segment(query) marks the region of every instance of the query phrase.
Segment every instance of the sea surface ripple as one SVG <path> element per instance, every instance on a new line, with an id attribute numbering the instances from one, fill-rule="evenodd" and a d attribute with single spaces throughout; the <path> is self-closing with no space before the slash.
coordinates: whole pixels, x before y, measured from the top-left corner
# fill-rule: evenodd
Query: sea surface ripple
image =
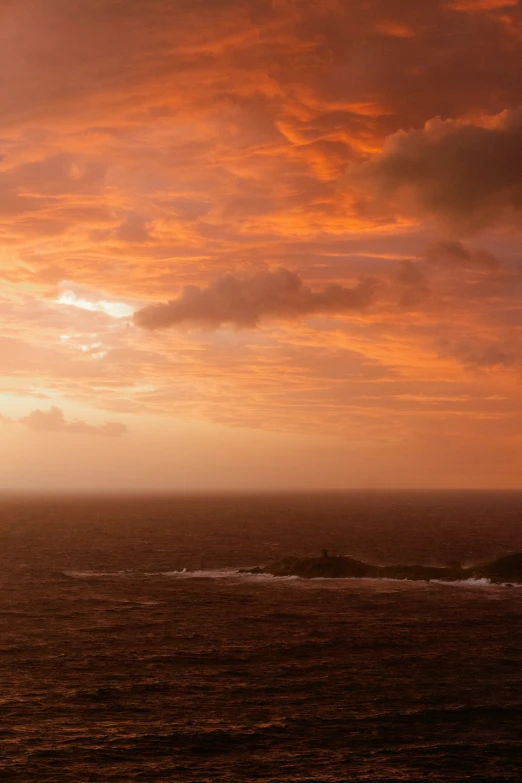
<path id="1" fill-rule="evenodd" d="M 386 580 L 310 580 L 243 577 L 236 570 L 290 554 L 318 554 L 322 546 L 371 561 L 446 564 L 451 558 L 474 563 L 522 549 L 521 494 L 411 493 L 353 493 L 333 496 L 212 497 L 1 500 L 0 509 L 0 710 L 0 778 L 5 781 L 126 783 L 136 781 L 316 783 L 354 781 L 520 781 L 522 698 L 522 590 L 489 585 L 415 583 Z"/>

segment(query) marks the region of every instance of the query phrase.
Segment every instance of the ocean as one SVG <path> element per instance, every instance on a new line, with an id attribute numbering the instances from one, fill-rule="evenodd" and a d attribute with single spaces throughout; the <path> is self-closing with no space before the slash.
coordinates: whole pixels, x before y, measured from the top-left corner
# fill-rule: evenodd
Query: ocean
<path id="1" fill-rule="evenodd" d="M 237 571 L 290 555 L 320 555 L 322 549 L 379 564 L 473 564 L 522 550 L 522 492 L 360 492 L 334 494 L 122 497 L 3 497 L 0 501 L 0 780 L 39 783 L 174 781 L 197 783 L 399 781 L 517 781 L 522 779 L 522 589 L 477 582 L 453 584 L 375 580 L 305 580 L 241 574 Z"/>

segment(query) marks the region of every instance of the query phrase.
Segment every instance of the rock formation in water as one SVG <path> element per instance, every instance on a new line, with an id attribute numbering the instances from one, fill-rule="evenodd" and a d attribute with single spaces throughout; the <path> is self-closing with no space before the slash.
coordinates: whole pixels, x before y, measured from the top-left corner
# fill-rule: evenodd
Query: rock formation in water
<path id="1" fill-rule="evenodd" d="M 288 557 L 265 566 L 261 566 L 251 569 L 245 569 L 244 573 L 261 574 L 269 574 L 275 576 L 297 576 L 303 578 L 384 578 L 424 581 L 436 580 L 449 581 L 459 581 L 486 578 L 495 583 L 522 583 L 522 554 L 513 554 L 476 567 L 464 568 L 455 560 L 446 567 L 438 567 L 411 565 L 376 566 L 350 557 L 340 556 L 331 556 L 324 549 L 321 557 Z"/>
<path id="2" fill-rule="evenodd" d="M 487 578 L 494 582 L 500 582 L 504 583 L 509 582 L 518 583 L 522 583 L 522 553 L 515 553 L 495 560 L 473 569 L 473 578 Z"/>

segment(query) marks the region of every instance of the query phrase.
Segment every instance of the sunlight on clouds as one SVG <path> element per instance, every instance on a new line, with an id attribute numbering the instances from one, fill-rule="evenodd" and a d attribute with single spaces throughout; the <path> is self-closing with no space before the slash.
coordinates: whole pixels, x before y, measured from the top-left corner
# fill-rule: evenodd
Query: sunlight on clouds
<path id="1" fill-rule="evenodd" d="M 58 298 L 56 302 L 63 305 L 72 306 L 81 309 L 94 312 L 101 312 L 118 319 L 131 317 L 136 309 L 127 304 L 120 302 L 100 300 L 96 301 L 91 301 L 78 296 L 71 290 L 65 290 Z"/>
<path id="2" fill-rule="evenodd" d="M 335 439 L 336 483 L 356 483 L 369 473 L 393 482 L 478 483 L 475 464 L 509 476 L 522 449 L 522 330 L 519 238 L 522 197 L 522 115 L 520 111 L 522 5 L 515 0 L 406 0 L 399 2 L 272 0 L 129 1 L 122 3 L 81 0 L 82 15 L 74 2 L 21 0 L 5 3 L 5 27 L 11 31 L 0 48 L 2 127 L 0 171 L 0 392 L 0 417 L 27 421 L 26 427 L 5 423 L 3 436 L 21 442 L 20 473 L 38 441 L 41 455 L 52 454 L 54 436 L 36 439 L 35 425 L 60 434 L 59 448 L 75 455 L 74 440 L 124 416 L 128 438 L 84 439 L 96 469 L 107 448 L 119 457 L 110 463 L 114 482 L 134 486 L 144 468 L 156 471 L 147 482 L 170 486 L 173 452 L 195 452 L 187 471 L 187 484 L 209 485 L 222 458 L 252 477 L 242 482 L 260 487 L 255 454 L 281 475 L 264 483 L 321 485 L 326 481 L 316 436 Z M 60 464 L 82 474 L 85 452 Z M 298 444 L 291 477 L 284 457 Z M 123 479 L 122 450 L 133 478 Z"/>

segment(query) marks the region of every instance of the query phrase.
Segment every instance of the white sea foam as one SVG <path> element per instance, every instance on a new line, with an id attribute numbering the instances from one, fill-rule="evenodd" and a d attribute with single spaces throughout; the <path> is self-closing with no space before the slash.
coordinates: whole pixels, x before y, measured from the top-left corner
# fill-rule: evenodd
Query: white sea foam
<path id="1" fill-rule="evenodd" d="M 231 578 L 245 580 L 265 581 L 282 580 L 288 580 L 301 579 L 297 576 L 283 576 L 279 577 L 269 574 L 254 574 L 241 571 L 237 569 L 216 569 L 188 571 L 186 568 L 181 571 L 174 571 L 162 572 L 157 575 L 180 579 L 229 579 Z"/>
<path id="2" fill-rule="evenodd" d="M 388 577 L 354 577 L 344 578 L 322 577 L 317 577 L 305 580 L 315 582 L 319 581 L 348 583 L 353 582 L 386 583 L 386 582 L 395 583 L 406 585 L 424 585 L 435 584 L 444 586 L 467 587 L 522 587 L 522 584 L 512 583 L 501 583 L 493 582 L 489 579 L 483 578 L 460 580 L 426 579 L 412 579 Z"/>
<path id="3" fill-rule="evenodd" d="M 161 572 L 157 575 L 181 579 L 220 579 L 240 576 L 239 572 L 235 569 L 219 569 L 201 570 L 189 571 L 186 569 L 179 571 L 171 571 Z"/>
<path id="4" fill-rule="evenodd" d="M 221 569 L 204 569 L 191 571 L 186 569 L 138 574 L 128 570 L 108 572 L 89 570 L 70 570 L 62 572 L 67 576 L 78 579 L 123 577 L 129 576 L 164 577 L 183 580 L 190 579 L 234 579 L 244 581 L 265 582 L 284 581 L 323 582 L 345 584 L 359 582 L 367 582 L 376 583 L 385 582 L 400 583 L 405 585 L 424 584 L 422 585 L 433 584 L 458 587 L 522 587 L 522 584 L 510 583 L 497 583 L 485 578 L 448 581 L 440 579 L 420 580 L 412 580 L 389 577 L 359 577 L 343 578 L 325 577 L 303 578 L 296 575 L 282 576 L 276 576 L 266 573 L 251 573 L 236 569 L 223 568 Z"/>
<path id="5" fill-rule="evenodd" d="M 431 581 L 440 584 L 453 586 L 470 587 L 522 587 L 522 584 L 507 582 L 504 583 L 494 582 L 487 578 L 479 578 L 475 579 L 459 580 L 452 581 L 431 579 Z"/>
<path id="6" fill-rule="evenodd" d="M 281 576 L 277 576 L 270 574 L 258 574 L 242 573 L 238 575 L 249 580 L 260 581 L 284 581 L 301 580 L 302 578 L 296 575 Z"/>

